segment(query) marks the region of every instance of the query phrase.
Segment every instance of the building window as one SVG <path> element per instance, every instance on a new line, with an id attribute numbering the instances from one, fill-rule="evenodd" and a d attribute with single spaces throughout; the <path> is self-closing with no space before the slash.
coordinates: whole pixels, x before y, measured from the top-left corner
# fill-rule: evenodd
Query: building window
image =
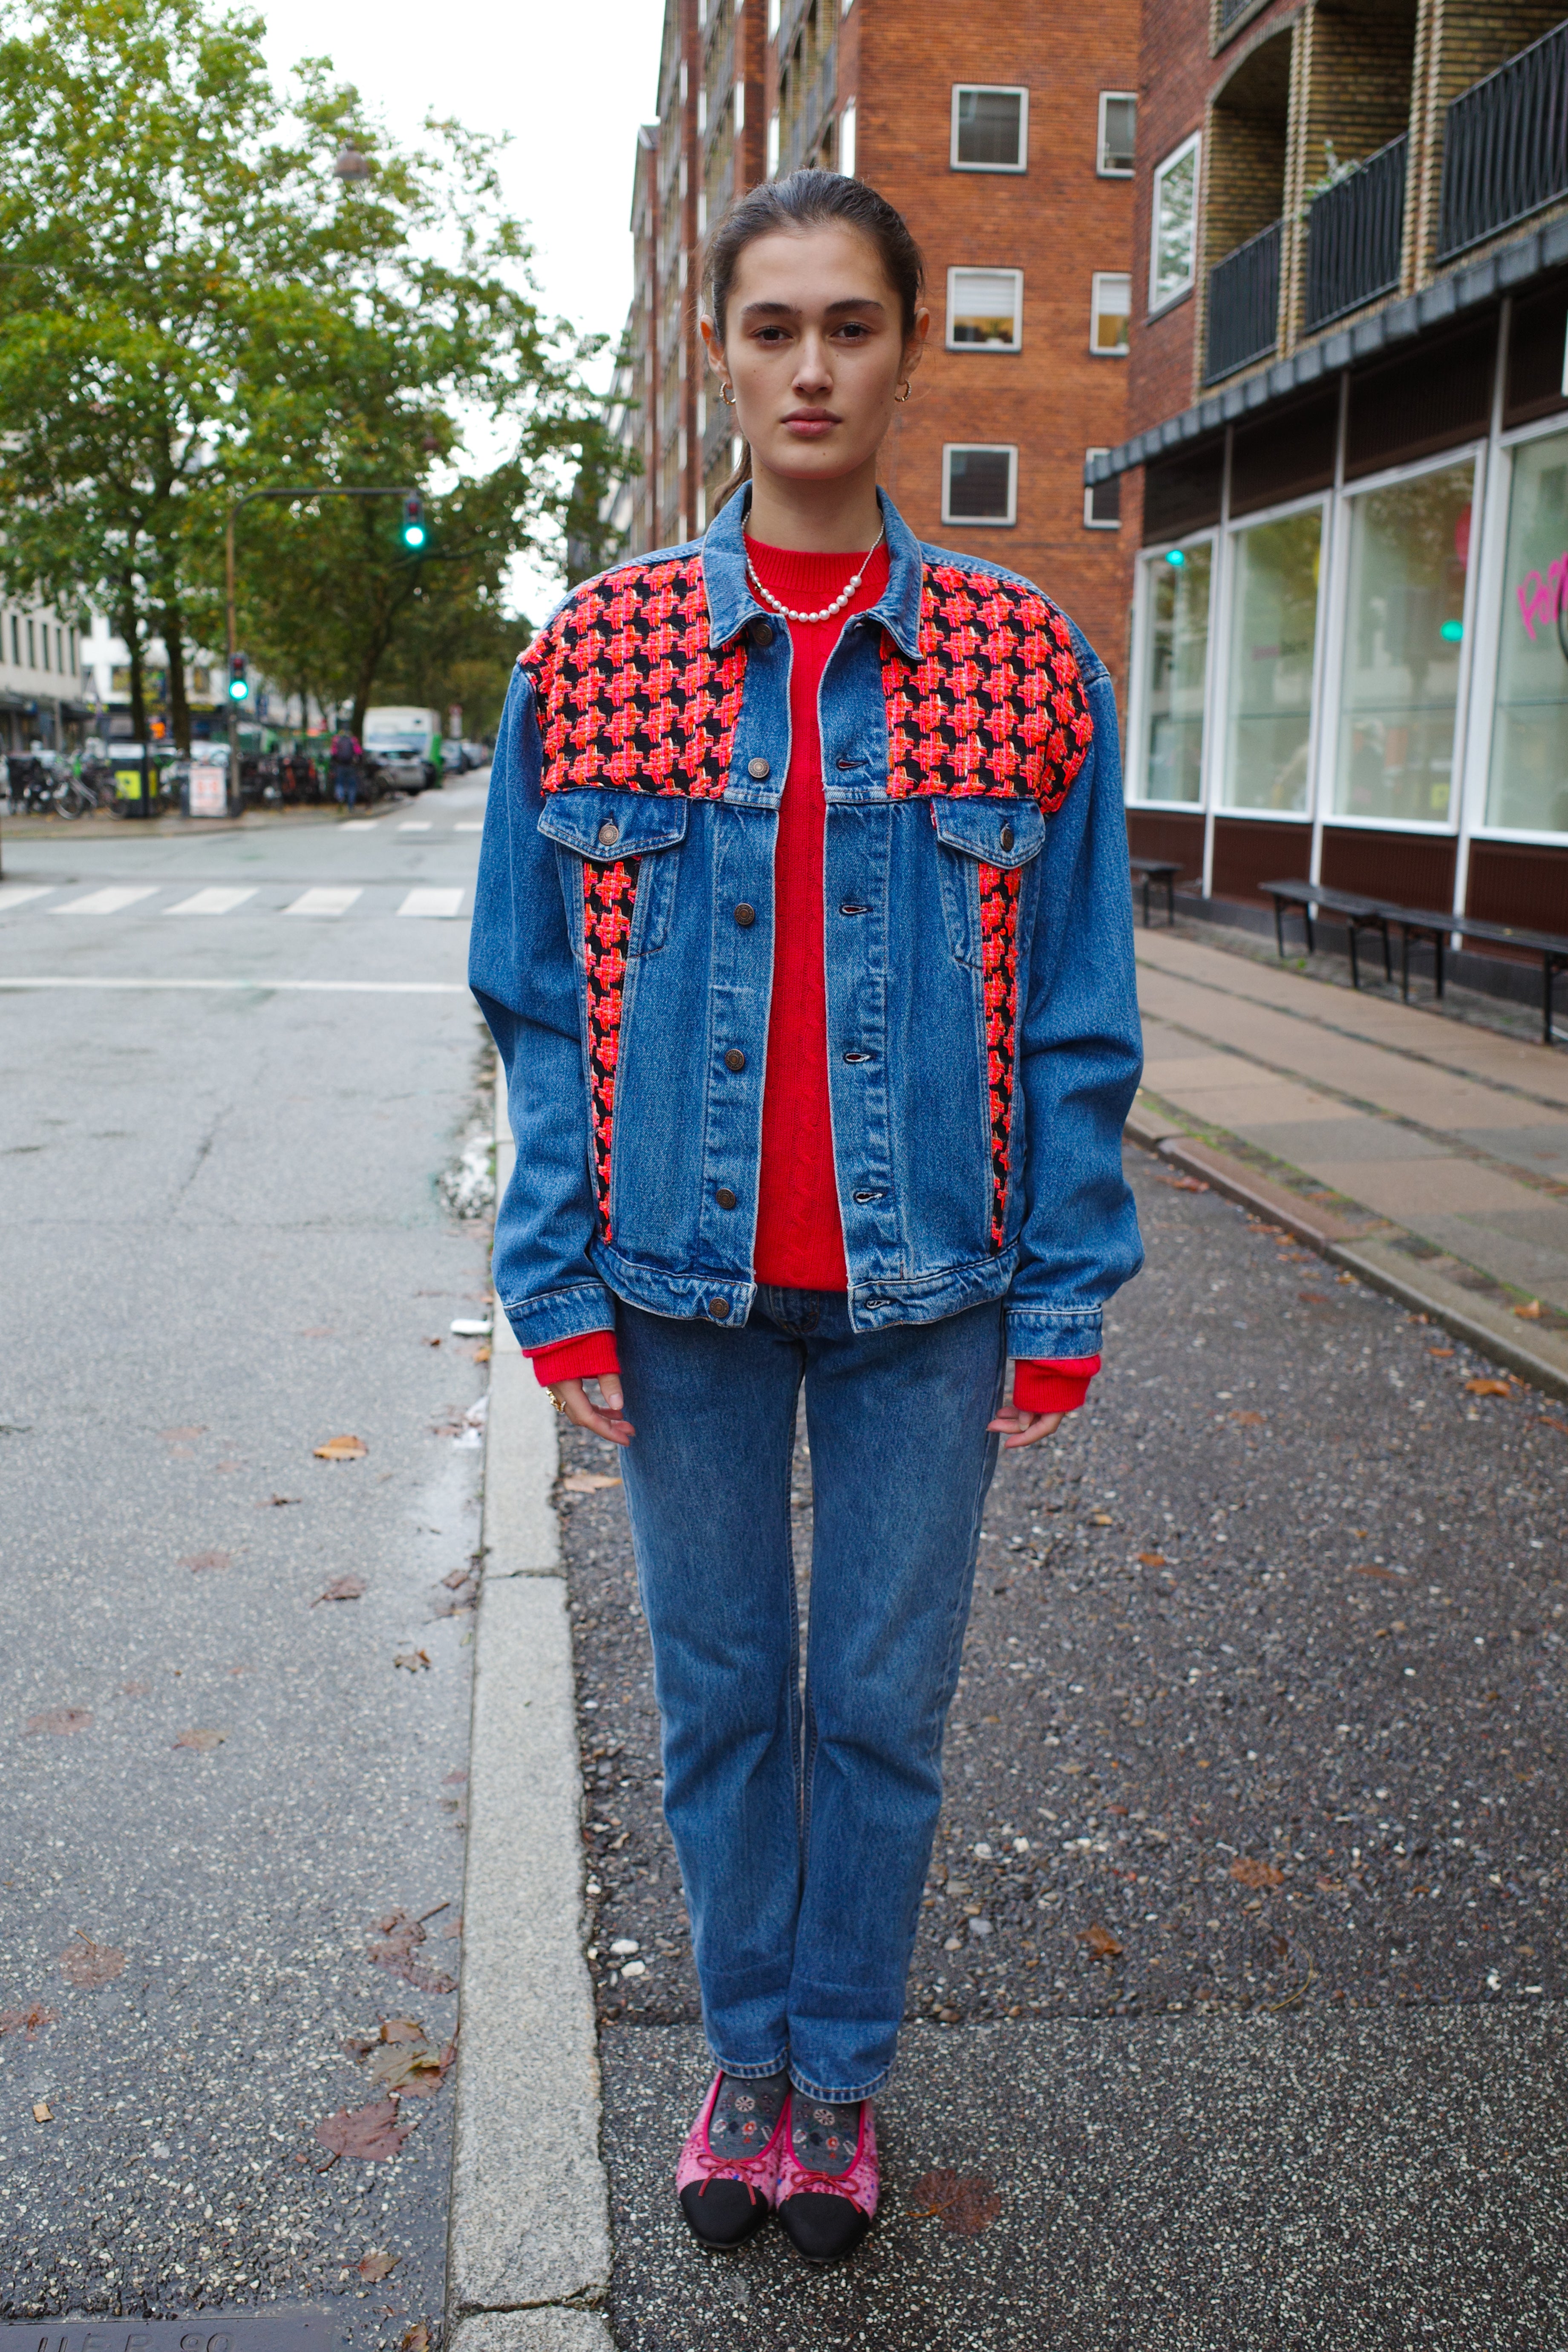
<path id="1" fill-rule="evenodd" d="M 1289 814 L 1304 814 L 1309 804 L 1309 764 L 1323 513 L 1318 507 L 1246 528 L 1235 533 L 1223 799 L 1228 808 Z"/>
<path id="2" fill-rule="evenodd" d="M 1085 486 L 1083 518 L 1084 527 L 1093 529 L 1118 529 L 1121 521 L 1120 499 L 1121 478 L 1117 474 L 1103 481 Z M 1106 455 L 1108 450 L 1102 445 L 1085 451 L 1086 460 Z"/>
<path id="3" fill-rule="evenodd" d="M 986 526 L 1010 526 L 1016 521 L 1016 447 L 1009 445 L 945 445 L 943 450 L 942 520 L 948 523 Z"/>
<path id="4" fill-rule="evenodd" d="M 838 169 L 844 176 L 856 177 L 857 163 L 857 109 L 853 100 L 844 107 L 839 119 Z"/>
<path id="5" fill-rule="evenodd" d="M 1022 172 L 1026 168 L 1028 92 L 1025 88 L 956 85 L 952 87 L 951 163 L 952 169 L 981 171 Z"/>
<path id="6" fill-rule="evenodd" d="M 1132 176 L 1137 103 L 1135 94 L 1104 90 L 1100 93 L 1097 151 L 1097 171 L 1100 176 L 1129 177 Z"/>
<path id="7" fill-rule="evenodd" d="M 1170 549 L 1146 565 L 1148 622 L 1142 658 L 1142 797 L 1147 801 L 1195 806 L 1201 800 L 1213 552 L 1210 542 Z"/>
<path id="8" fill-rule="evenodd" d="M 37 667 L 35 633 L 35 624 L 32 618 L 26 620 L 27 667 L 34 668 Z"/>
<path id="9" fill-rule="evenodd" d="M 20 631 L 18 616 L 12 614 L 10 624 L 11 656 L 13 667 L 21 667 Z"/>
<path id="10" fill-rule="evenodd" d="M 63 631 L 58 626 L 56 632 L 56 650 L 57 668 L 62 676 L 65 672 L 64 646 Z"/>
<path id="11" fill-rule="evenodd" d="M 1090 335 L 1090 351 L 1094 355 L 1124 357 L 1128 355 L 1131 302 L 1131 278 L 1128 274 L 1098 272 L 1092 277 Z"/>
<path id="12" fill-rule="evenodd" d="M 1198 181 L 1201 139 L 1194 133 L 1157 167 L 1153 174 L 1150 308 L 1154 312 L 1190 291 L 1194 282 Z"/>
<path id="13" fill-rule="evenodd" d="M 737 133 L 743 130 L 745 119 L 745 88 L 742 80 L 738 79 L 733 87 L 734 127 Z"/>
<path id="14" fill-rule="evenodd" d="M 1568 432 L 1526 443 L 1513 449 L 1503 605 L 1486 814 L 1489 828 L 1568 834 L 1568 668 L 1561 647 L 1568 557 Z"/>
<path id="15" fill-rule="evenodd" d="M 1464 460 L 1351 499 L 1350 562 L 1333 797 L 1336 814 L 1381 822 L 1445 824 L 1451 810 L 1456 725 L 1475 474 L 1474 459 Z M 1552 628 L 1552 658 L 1562 665 Z"/>
<path id="16" fill-rule="evenodd" d="M 777 176 L 780 158 L 780 115 L 775 111 L 770 115 L 767 127 L 766 142 L 766 173 L 770 178 Z"/>
<path id="17" fill-rule="evenodd" d="M 1021 347 L 1022 271 L 1012 269 L 988 270 L 953 267 L 947 274 L 947 345 L 954 349 L 985 348 L 1016 351 Z"/>

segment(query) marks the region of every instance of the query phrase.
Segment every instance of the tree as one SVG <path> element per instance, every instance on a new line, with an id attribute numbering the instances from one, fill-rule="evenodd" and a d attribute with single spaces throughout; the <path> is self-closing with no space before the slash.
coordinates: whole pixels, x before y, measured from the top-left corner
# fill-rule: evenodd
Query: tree
<path id="1" fill-rule="evenodd" d="M 284 479 L 444 485 L 459 508 L 487 478 L 466 466 L 457 417 L 478 415 L 508 456 L 488 524 L 517 545 L 552 532 L 564 496 L 551 460 L 596 432 L 576 372 L 587 348 L 537 316 L 522 229 L 500 209 L 492 143 L 437 123 L 419 150 L 393 147 L 323 60 L 306 61 L 288 104 L 268 83 L 258 17 L 192 0 L 40 0 L 0 45 L 0 493 L 6 501 L 0 580 L 12 595 L 43 594 L 79 619 L 91 601 L 113 614 L 137 657 L 148 635 L 163 639 L 176 739 L 187 745 L 186 649 L 221 637 L 219 556 L 226 508 L 246 488 Z M 354 637 L 356 656 L 314 647 L 306 664 L 277 626 L 278 657 L 351 688 L 357 707 L 390 643 L 407 577 L 379 562 L 375 501 L 361 519 L 322 509 L 311 522 L 319 547 L 342 549 L 358 530 L 359 555 L 340 570 L 336 627 Z M 264 560 L 288 524 L 258 525 L 245 516 L 245 594 L 265 634 L 269 592 Z M 358 184 L 335 177 L 332 160 L 350 144 L 372 162 L 372 176 Z"/>

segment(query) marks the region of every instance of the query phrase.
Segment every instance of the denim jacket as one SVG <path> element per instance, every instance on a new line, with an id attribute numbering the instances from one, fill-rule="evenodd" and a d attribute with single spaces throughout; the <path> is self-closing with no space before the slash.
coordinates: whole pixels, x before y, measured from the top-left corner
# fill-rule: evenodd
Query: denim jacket
<path id="1" fill-rule="evenodd" d="M 1142 1263 L 1120 1141 L 1142 1066 L 1115 703 L 1106 670 L 1079 632 L 1018 574 L 919 542 L 883 498 L 890 577 L 877 604 L 847 621 L 819 689 L 825 799 L 825 961 L 832 1134 L 854 1328 L 924 1322 L 1005 1297 L 1011 1354 L 1052 1360 L 1096 1353 L 1104 1302 Z M 695 543 L 633 560 L 574 591 L 518 662 L 496 744 L 471 931 L 470 982 L 504 1062 L 517 1154 L 497 1223 L 493 1265 L 500 1299 L 524 1349 L 614 1327 L 613 1296 L 657 1314 L 744 1324 L 758 1289 L 752 1260 L 773 965 L 773 856 L 790 750 L 790 633 L 750 594 L 738 497 Z"/>

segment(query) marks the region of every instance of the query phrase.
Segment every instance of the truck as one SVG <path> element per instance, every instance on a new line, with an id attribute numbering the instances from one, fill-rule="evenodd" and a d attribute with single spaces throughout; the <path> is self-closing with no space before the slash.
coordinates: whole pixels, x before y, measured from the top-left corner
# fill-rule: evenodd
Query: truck
<path id="1" fill-rule="evenodd" d="M 407 706 L 370 707 L 365 712 L 363 740 L 367 759 L 374 763 L 383 788 L 415 793 L 439 786 L 443 779 L 440 720 L 435 709 Z"/>

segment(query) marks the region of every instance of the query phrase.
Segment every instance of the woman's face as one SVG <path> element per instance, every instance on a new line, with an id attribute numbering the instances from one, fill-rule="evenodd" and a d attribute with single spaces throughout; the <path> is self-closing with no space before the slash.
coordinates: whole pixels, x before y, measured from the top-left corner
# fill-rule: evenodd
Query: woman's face
<path id="1" fill-rule="evenodd" d="M 742 250 L 730 291 L 722 346 L 710 321 L 702 329 L 712 365 L 733 390 L 738 425 L 752 447 L 753 466 L 798 481 L 832 480 L 852 474 L 873 458 L 889 425 L 896 392 L 919 358 L 930 320 L 922 309 L 906 343 L 900 304 L 875 244 L 852 227 L 835 223 L 757 237 Z"/>

